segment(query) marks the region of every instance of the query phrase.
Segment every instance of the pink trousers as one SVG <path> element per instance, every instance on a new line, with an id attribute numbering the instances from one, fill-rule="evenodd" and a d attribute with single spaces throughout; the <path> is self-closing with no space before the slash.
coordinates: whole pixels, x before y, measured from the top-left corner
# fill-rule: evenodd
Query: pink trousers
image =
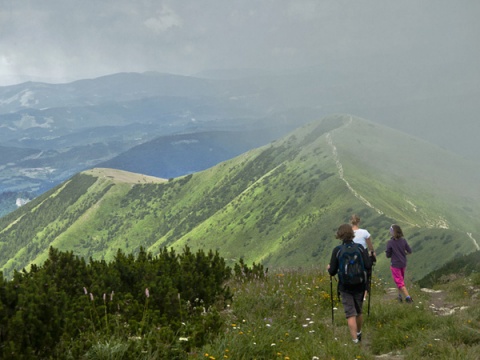
<path id="1" fill-rule="evenodd" d="M 399 289 L 400 289 L 405 286 L 404 279 L 405 273 L 405 269 L 407 268 L 397 268 L 391 267 L 391 271 L 393 279 Z"/>

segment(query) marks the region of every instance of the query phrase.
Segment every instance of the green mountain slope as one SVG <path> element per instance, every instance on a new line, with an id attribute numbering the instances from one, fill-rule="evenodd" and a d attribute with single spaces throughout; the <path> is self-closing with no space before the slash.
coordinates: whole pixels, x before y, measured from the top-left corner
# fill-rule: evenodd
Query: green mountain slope
<path id="1" fill-rule="evenodd" d="M 251 151 L 204 171 L 168 181 L 149 178 L 142 175 L 103 169 L 81 173 L 0 220 L 0 266 L 6 275 L 31 263 L 42 263 L 46 258 L 49 245 L 89 258 L 111 260 L 119 247 L 126 252 L 138 251 L 141 246 L 155 254 L 164 246 L 179 249 L 187 245 L 194 250 L 200 248 L 218 250 L 222 256 L 233 261 L 240 258 L 272 267 L 326 265 L 333 246 L 339 242 L 333 237 L 337 227 L 355 212 L 362 217 L 362 225 L 370 231 L 379 256 L 377 268 L 387 274 L 388 263 L 383 254 L 391 222 L 400 224 L 414 251 L 409 264 L 409 274 L 417 279 L 455 257 L 477 250 L 480 237 L 480 191 L 477 185 L 480 178 L 480 172 L 468 162 L 438 148 L 397 131 L 346 115 L 336 115 L 311 123 L 268 145 Z"/>
<path id="2" fill-rule="evenodd" d="M 476 251 L 461 257 L 455 258 L 429 274 L 418 281 L 419 286 L 424 287 L 431 287 L 437 284 L 443 284 L 452 282 L 458 279 L 463 279 L 470 276 L 473 273 L 476 278 L 480 281 L 480 251 Z"/>

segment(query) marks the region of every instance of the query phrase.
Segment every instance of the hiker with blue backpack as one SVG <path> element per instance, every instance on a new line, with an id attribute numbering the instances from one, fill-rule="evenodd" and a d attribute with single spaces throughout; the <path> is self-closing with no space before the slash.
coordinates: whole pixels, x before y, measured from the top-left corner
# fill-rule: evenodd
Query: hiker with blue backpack
<path id="1" fill-rule="evenodd" d="M 362 336 L 362 329 L 363 317 L 362 313 L 364 294 L 368 282 L 367 273 L 371 268 L 372 264 L 367 251 L 362 245 L 353 242 L 355 235 L 351 224 L 343 224 L 337 229 L 336 238 L 342 241 L 341 245 L 337 246 L 333 249 L 330 262 L 328 266 L 328 271 L 331 277 L 338 275 L 339 280 L 338 285 L 338 291 L 344 310 L 353 343 L 360 343 Z"/>

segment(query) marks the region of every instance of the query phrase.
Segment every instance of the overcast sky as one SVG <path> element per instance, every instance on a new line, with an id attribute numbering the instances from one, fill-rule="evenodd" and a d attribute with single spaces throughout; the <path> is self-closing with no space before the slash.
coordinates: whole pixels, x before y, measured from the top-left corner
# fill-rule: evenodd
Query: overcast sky
<path id="1" fill-rule="evenodd" d="M 354 61 L 365 67 L 405 64 L 465 63 L 467 71 L 477 71 L 480 58 L 480 0 L 195 0 L 0 0 L 0 86 L 31 80 L 50 82 L 63 82 L 127 71 L 131 72 L 156 71 L 188 75 L 211 69 L 247 68 L 288 69 L 334 63 L 338 61 Z"/>

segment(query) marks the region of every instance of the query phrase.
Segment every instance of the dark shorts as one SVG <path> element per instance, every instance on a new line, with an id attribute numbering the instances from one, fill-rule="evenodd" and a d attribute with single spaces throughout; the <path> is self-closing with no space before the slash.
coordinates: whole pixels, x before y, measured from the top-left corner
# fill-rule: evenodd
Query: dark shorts
<path id="1" fill-rule="evenodd" d="M 340 296 L 342 304 L 344 308 L 346 318 L 362 314 L 363 300 L 364 296 L 364 292 L 358 292 L 352 293 L 348 292 L 340 291 Z"/>

